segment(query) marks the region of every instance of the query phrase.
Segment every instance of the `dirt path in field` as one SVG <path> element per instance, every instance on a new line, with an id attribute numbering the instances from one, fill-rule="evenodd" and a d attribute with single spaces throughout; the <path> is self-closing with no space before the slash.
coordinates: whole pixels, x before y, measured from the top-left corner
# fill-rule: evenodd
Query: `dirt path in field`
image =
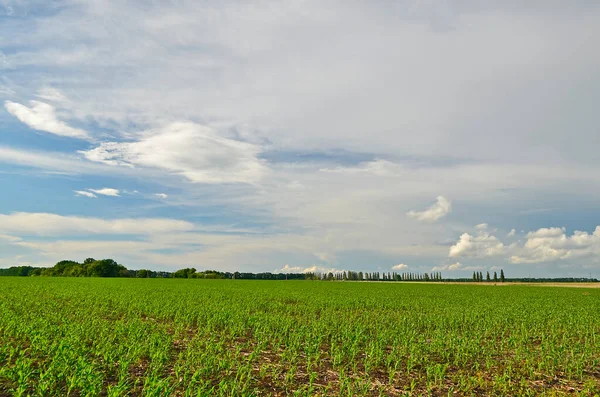
<path id="1" fill-rule="evenodd" d="M 497 283 L 489 282 L 442 282 L 442 284 L 478 285 L 493 286 L 502 286 L 502 287 L 518 285 L 534 286 L 547 287 L 557 287 L 580 288 L 600 288 L 600 283 L 572 283 L 568 282 L 560 283 L 536 283 L 514 282 Z"/>

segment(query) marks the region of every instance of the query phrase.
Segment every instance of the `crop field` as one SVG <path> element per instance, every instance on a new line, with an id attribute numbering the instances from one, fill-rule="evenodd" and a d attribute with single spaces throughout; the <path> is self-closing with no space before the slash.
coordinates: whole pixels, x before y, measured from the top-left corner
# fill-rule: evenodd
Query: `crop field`
<path id="1" fill-rule="evenodd" d="M 482 396 L 574 395 L 589 396 L 600 395 L 600 289 L 512 286 L 353 282 L 136 279 L 0 277 L 0 395 L 30 396 L 285 396 L 377 396 L 381 395 Z"/>

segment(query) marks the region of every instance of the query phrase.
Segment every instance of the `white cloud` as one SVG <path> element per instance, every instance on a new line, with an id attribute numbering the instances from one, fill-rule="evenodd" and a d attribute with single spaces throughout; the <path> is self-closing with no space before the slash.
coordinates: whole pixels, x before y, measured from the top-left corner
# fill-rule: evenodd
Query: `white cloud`
<path id="1" fill-rule="evenodd" d="M 168 195 L 164 193 L 155 193 L 154 196 L 159 198 L 162 199 L 167 199 L 168 197 Z"/>
<path id="2" fill-rule="evenodd" d="M 46 152 L 17 149 L 9 147 L 0 146 L 0 163 L 18 164 L 22 166 L 38 168 L 48 172 L 58 172 L 66 174 L 111 174 L 132 175 L 131 170 L 124 169 L 116 170 L 112 167 L 102 164 L 89 162 L 75 156 L 59 152 L 46 151 Z"/>
<path id="3" fill-rule="evenodd" d="M 275 273 L 320 273 L 325 274 L 330 272 L 335 274 L 343 272 L 344 270 L 334 268 L 330 268 L 317 265 L 307 267 L 299 266 L 291 266 L 287 264 L 282 267 L 282 268 L 274 270 Z"/>
<path id="4" fill-rule="evenodd" d="M 567 192 L 579 191 L 578 200 L 591 202 L 600 193 L 597 148 L 589 144 L 596 137 L 600 114 L 592 110 L 599 87 L 600 54 L 594 46 L 600 23 L 600 8 L 583 6 L 583 2 L 545 2 L 538 7 L 524 7 L 513 1 L 468 1 L 443 13 L 442 23 L 434 16 L 438 8 L 432 1 L 386 2 L 324 2 L 312 1 L 233 5 L 229 2 L 155 2 L 145 8 L 133 1 L 124 0 L 118 3 L 81 2 L 77 7 L 62 7 L 60 13 L 33 12 L 0 25 L 0 37 L 10 53 L 0 55 L 0 64 L 19 71 L 0 78 L 0 89 L 8 99 L 30 106 L 20 98 L 34 98 L 56 106 L 55 118 L 74 126 L 111 135 L 104 144 L 85 149 L 94 162 L 70 158 L 64 153 L 28 153 L 0 149 L 0 161 L 71 173 L 104 172 L 153 181 L 156 191 L 178 191 L 171 199 L 187 207 L 192 215 L 207 202 L 220 204 L 241 217 L 258 217 L 278 230 L 302 230 L 289 236 L 286 246 L 332 255 L 357 248 L 385 254 L 404 252 L 427 258 L 425 263 L 438 263 L 448 255 L 447 233 L 495 213 L 519 216 L 519 209 L 568 207 L 555 201 Z M 228 142 L 252 142 L 257 150 L 279 150 L 283 153 L 332 153 L 341 155 L 316 166 L 301 169 L 270 163 L 271 171 L 259 159 L 264 154 L 229 148 Z M 415 228 L 405 212 L 424 209 L 439 192 L 461 204 L 461 211 L 443 227 Z M 169 151 L 164 157 L 156 138 L 173 121 L 190 120 L 210 127 L 219 140 L 212 146 L 175 136 L 181 144 L 166 145 Z M 159 258 L 170 262 L 197 258 L 199 263 L 263 263 L 266 270 L 292 259 L 267 261 L 250 257 L 237 246 L 235 256 L 228 242 L 208 256 Z M 163 177 L 166 172 L 197 181 L 254 181 L 261 186 L 198 186 Z M 567 120 L 579 120 L 567 145 L 563 138 Z M 265 235 L 260 249 L 275 250 L 278 239 Z M 379 264 L 387 267 L 399 255 L 391 255 Z M 262 172 L 242 172 L 259 162 Z M 73 98 L 64 117 L 65 98 Z M 199 147 L 206 147 L 215 157 L 207 156 Z M 389 159 L 364 162 L 365 157 Z M 243 247 L 250 252 L 258 242 Z M 137 135 L 132 128 L 149 130 Z M 137 16 L 118 24 L 127 15 Z M 181 155 L 189 145 L 189 156 Z"/>
<path id="5" fill-rule="evenodd" d="M 440 265 L 435 267 L 433 267 L 431 271 L 464 271 L 481 270 L 485 268 L 482 266 L 466 266 L 462 264 L 459 262 L 454 262 L 456 263 Z"/>
<path id="6" fill-rule="evenodd" d="M 526 234 L 526 241 L 523 246 L 513 245 L 515 254 L 510 257 L 511 263 L 531 263 L 554 262 L 564 260 L 570 260 L 600 255 L 600 226 L 597 226 L 594 232 L 590 233 L 583 231 L 574 231 L 571 236 L 566 236 L 566 229 L 557 227 L 549 228 L 543 228 Z"/>
<path id="7" fill-rule="evenodd" d="M 30 108 L 21 104 L 9 101 L 5 101 L 5 107 L 8 112 L 33 129 L 48 132 L 56 135 L 80 139 L 90 139 L 89 134 L 85 131 L 81 129 L 71 127 L 63 121 L 58 120 L 55 109 L 52 105 L 37 101 L 30 101 Z"/>
<path id="8" fill-rule="evenodd" d="M 448 265 L 448 270 L 450 270 L 452 271 L 461 269 L 462 265 L 460 262 L 456 262 L 456 263 Z"/>
<path id="9" fill-rule="evenodd" d="M 44 87 L 39 89 L 36 95 L 38 97 L 49 102 L 64 103 L 68 102 L 68 98 L 59 90 L 55 88 L 51 87 Z"/>
<path id="10" fill-rule="evenodd" d="M 340 145 L 371 151 L 472 154 L 484 157 L 503 148 L 497 157 L 532 154 L 527 145 L 514 145 L 519 137 L 533 139 L 544 123 L 539 116 L 562 99 L 546 95 L 552 88 L 567 92 L 598 66 L 598 57 L 588 36 L 597 29 L 598 11 L 581 5 L 519 7 L 501 1 L 469 2 L 443 14 L 448 23 L 439 24 L 438 5 L 417 0 L 399 3 L 346 3 L 334 1 L 326 8 L 319 1 L 287 2 L 231 6 L 229 1 L 192 6 L 183 3 L 161 2 L 140 10 L 135 1 L 126 1 L 101 7 L 91 2 L 36 21 L 36 27 L 16 35 L 3 34 L 11 48 L 20 48 L 6 60 L 17 67 L 23 65 L 50 66 L 70 75 L 62 89 L 88 95 L 77 95 L 79 111 L 100 120 L 148 122 L 159 119 L 180 120 L 195 117 L 243 125 L 254 124 L 293 146 Z M 135 13 L 136 19 L 124 24 L 110 23 L 112 35 L 106 35 L 105 20 L 116 21 Z M 137 73 L 119 75 L 110 86 L 106 82 L 106 71 L 132 70 Z M 535 97 L 540 105 L 525 116 L 517 111 Z M 535 80 L 544 65 L 549 79 Z M 498 105 L 515 111 L 497 114 Z M 577 9 L 582 18 L 566 17 Z M 582 48 L 572 49 L 571 42 L 581 43 Z M 562 114 L 574 110 L 557 107 Z M 326 43 L 321 39 L 325 34 L 332 39 Z M 457 96 L 464 100 L 460 107 L 456 102 Z M 492 139 L 493 145 L 481 144 Z M 439 31 L 439 26 L 453 27 Z M 391 46 L 400 50 L 390 53 Z M 519 125 L 513 121 L 525 118 Z"/>
<path id="11" fill-rule="evenodd" d="M 290 189 L 295 190 L 301 190 L 305 188 L 305 186 L 298 181 L 293 181 L 289 183 L 288 183 L 287 187 Z"/>
<path id="12" fill-rule="evenodd" d="M 112 188 L 104 188 L 100 189 L 87 189 L 91 192 L 102 195 L 109 196 L 117 197 L 120 195 L 120 191 L 116 189 Z"/>
<path id="13" fill-rule="evenodd" d="M 505 251 L 505 247 L 503 243 L 494 236 L 482 231 L 478 236 L 473 236 L 467 233 L 463 233 L 457 243 L 450 248 L 449 257 L 462 257 L 481 258 L 502 255 Z"/>
<path id="14" fill-rule="evenodd" d="M 516 229 L 513 228 L 507 235 L 507 237 L 512 237 L 516 235 Z"/>
<path id="15" fill-rule="evenodd" d="M 119 197 L 120 195 L 120 191 L 116 189 L 110 188 L 103 188 L 101 189 L 87 189 L 86 191 L 78 190 L 75 191 L 76 195 L 81 196 L 83 196 L 93 198 L 97 198 L 97 194 L 106 196 Z"/>
<path id="16" fill-rule="evenodd" d="M 93 193 L 86 191 L 77 191 L 77 190 L 73 192 L 75 192 L 77 196 L 82 196 L 92 198 L 97 198 L 97 196 Z"/>
<path id="17" fill-rule="evenodd" d="M 487 229 L 488 228 L 488 224 L 486 223 L 482 223 L 477 225 L 476 224 L 475 229 L 478 230 L 482 231 Z"/>
<path id="18" fill-rule="evenodd" d="M 404 264 L 397 264 L 392 267 L 392 270 L 399 270 L 397 271 L 408 269 L 409 267 L 408 265 Z"/>
<path id="19" fill-rule="evenodd" d="M 144 235 L 149 234 L 179 232 L 194 230 L 194 225 L 188 222 L 180 220 L 157 218 L 145 218 L 135 219 L 131 218 L 115 219 L 107 219 L 73 216 L 65 216 L 48 213 L 22 213 L 0 214 L 0 232 L 27 235 L 39 235 L 43 236 L 64 235 L 72 233 L 99 234 L 137 234 Z"/>
<path id="20" fill-rule="evenodd" d="M 361 163 L 357 166 L 351 167 L 344 167 L 340 166 L 335 168 L 325 168 L 318 170 L 321 172 L 338 173 L 357 174 L 361 173 L 370 174 L 378 176 L 395 176 L 400 170 L 400 166 L 392 162 L 385 160 L 378 159 Z"/>
<path id="21" fill-rule="evenodd" d="M 598 263 L 597 258 L 600 254 L 600 226 L 597 226 L 592 234 L 585 231 L 574 231 L 572 235 L 568 236 L 564 227 L 541 228 L 535 231 L 528 232 L 525 236 L 525 242 L 518 241 L 506 246 L 496 237 L 488 233 L 485 229 L 481 229 L 477 237 L 464 232 L 457 243 L 450 248 L 449 257 L 485 258 L 498 257 L 509 261 L 514 264 L 541 263 L 550 263 L 564 261 L 568 261 L 572 264 L 576 261 L 580 263 Z M 517 232 L 513 228 L 507 237 L 513 237 Z"/>
<path id="22" fill-rule="evenodd" d="M 132 252 L 143 257 L 147 256 L 147 252 L 156 248 L 157 246 L 151 242 L 145 241 L 109 240 L 57 240 L 52 242 L 35 240 L 33 241 L 20 240 L 12 243 L 14 245 L 32 250 L 40 251 L 45 256 L 50 256 L 55 257 L 56 261 L 66 258 L 70 258 L 101 257 L 108 252 L 112 255 L 117 255 L 121 257 Z"/>
<path id="23" fill-rule="evenodd" d="M 91 150 L 81 152 L 88 160 L 107 164 L 132 167 L 136 166 L 162 169 L 173 173 L 182 175 L 193 182 L 204 183 L 229 183 L 233 182 L 254 183 L 259 181 L 267 171 L 266 163 L 258 158 L 261 148 L 257 145 L 225 138 L 218 135 L 210 128 L 192 123 L 172 123 L 166 127 L 148 132 L 140 139 L 134 142 L 106 142 Z"/>
<path id="24" fill-rule="evenodd" d="M 406 214 L 411 218 L 425 222 L 434 222 L 447 215 L 451 210 L 451 202 L 446 198 L 442 196 L 438 196 L 436 202 L 427 209 L 423 211 L 410 211 Z"/>
<path id="25" fill-rule="evenodd" d="M 22 241 L 22 239 L 18 237 L 15 237 L 10 235 L 0 234 L 0 240 L 4 240 L 9 242 L 11 243 L 15 243 L 21 241 Z"/>

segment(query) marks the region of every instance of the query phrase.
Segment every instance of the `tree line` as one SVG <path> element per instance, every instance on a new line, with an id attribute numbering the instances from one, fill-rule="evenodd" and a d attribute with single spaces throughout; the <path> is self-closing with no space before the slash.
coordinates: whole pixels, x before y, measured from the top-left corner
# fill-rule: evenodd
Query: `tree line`
<path id="1" fill-rule="evenodd" d="M 345 271 L 338 272 L 280 273 L 263 272 L 259 273 L 241 272 L 223 272 L 214 270 L 198 271 L 194 268 L 184 268 L 173 272 L 155 271 L 147 269 L 131 270 L 111 259 L 97 260 L 93 258 L 87 258 L 81 263 L 70 260 L 64 260 L 49 268 L 45 268 L 26 266 L 18 266 L 0 270 L 0 276 L 36 276 L 59 277 L 118 277 L 141 278 L 179 278 L 202 279 L 235 279 L 258 280 L 312 280 L 335 281 L 443 281 L 442 274 L 438 272 L 428 273 L 365 272 Z"/>
<path id="2" fill-rule="evenodd" d="M 276 273 L 264 272 L 260 273 L 240 272 L 223 272 L 214 270 L 198 271 L 194 268 L 185 268 L 173 272 L 157 271 L 147 269 L 131 270 L 111 259 L 101 259 L 87 258 L 81 263 L 70 260 L 64 260 L 49 268 L 26 266 L 16 266 L 5 269 L 0 269 L 0 276 L 37 276 L 60 277 L 117 277 L 140 278 L 175 278 L 208 279 L 277 280 L 310 280 L 333 281 L 391 281 L 395 282 L 410 281 L 433 282 L 449 281 L 458 282 L 503 282 L 507 281 L 516 282 L 599 282 L 594 278 L 515 278 L 507 279 L 502 268 L 499 275 L 494 271 L 492 276 L 488 270 L 485 277 L 481 271 L 473 272 L 472 278 L 443 278 L 441 272 L 422 273 L 410 272 L 363 272 L 349 271 L 327 272 L 291 273 Z"/>

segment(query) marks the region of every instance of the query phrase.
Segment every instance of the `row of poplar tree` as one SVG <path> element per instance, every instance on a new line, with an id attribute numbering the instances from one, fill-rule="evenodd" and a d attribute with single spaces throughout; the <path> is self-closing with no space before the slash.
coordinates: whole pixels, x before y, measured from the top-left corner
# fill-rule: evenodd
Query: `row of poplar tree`
<path id="1" fill-rule="evenodd" d="M 366 272 L 344 271 L 335 273 L 331 272 L 327 273 L 308 273 L 309 279 L 323 280 L 354 281 L 443 281 L 441 272 L 423 273 L 414 273 L 378 272 Z"/>
<path id="2" fill-rule="evenodd" d="M 490 281 L 496 282 L 500 281 L 501 282 L 505 282 L 505 276 L 502 268 L 500 271 L 500 277 L 499 279 L 496 271 L 494 271 L 493 276 L 493 280 L 492 278 L 489 271 L 488 270 L 486 276 L 485 281 L 488 282 L 492 282 Z M 482 272 L 473 272 L 472 280 L 475 282 L 482 282 L 484 281 L 483 274 Z"/>

